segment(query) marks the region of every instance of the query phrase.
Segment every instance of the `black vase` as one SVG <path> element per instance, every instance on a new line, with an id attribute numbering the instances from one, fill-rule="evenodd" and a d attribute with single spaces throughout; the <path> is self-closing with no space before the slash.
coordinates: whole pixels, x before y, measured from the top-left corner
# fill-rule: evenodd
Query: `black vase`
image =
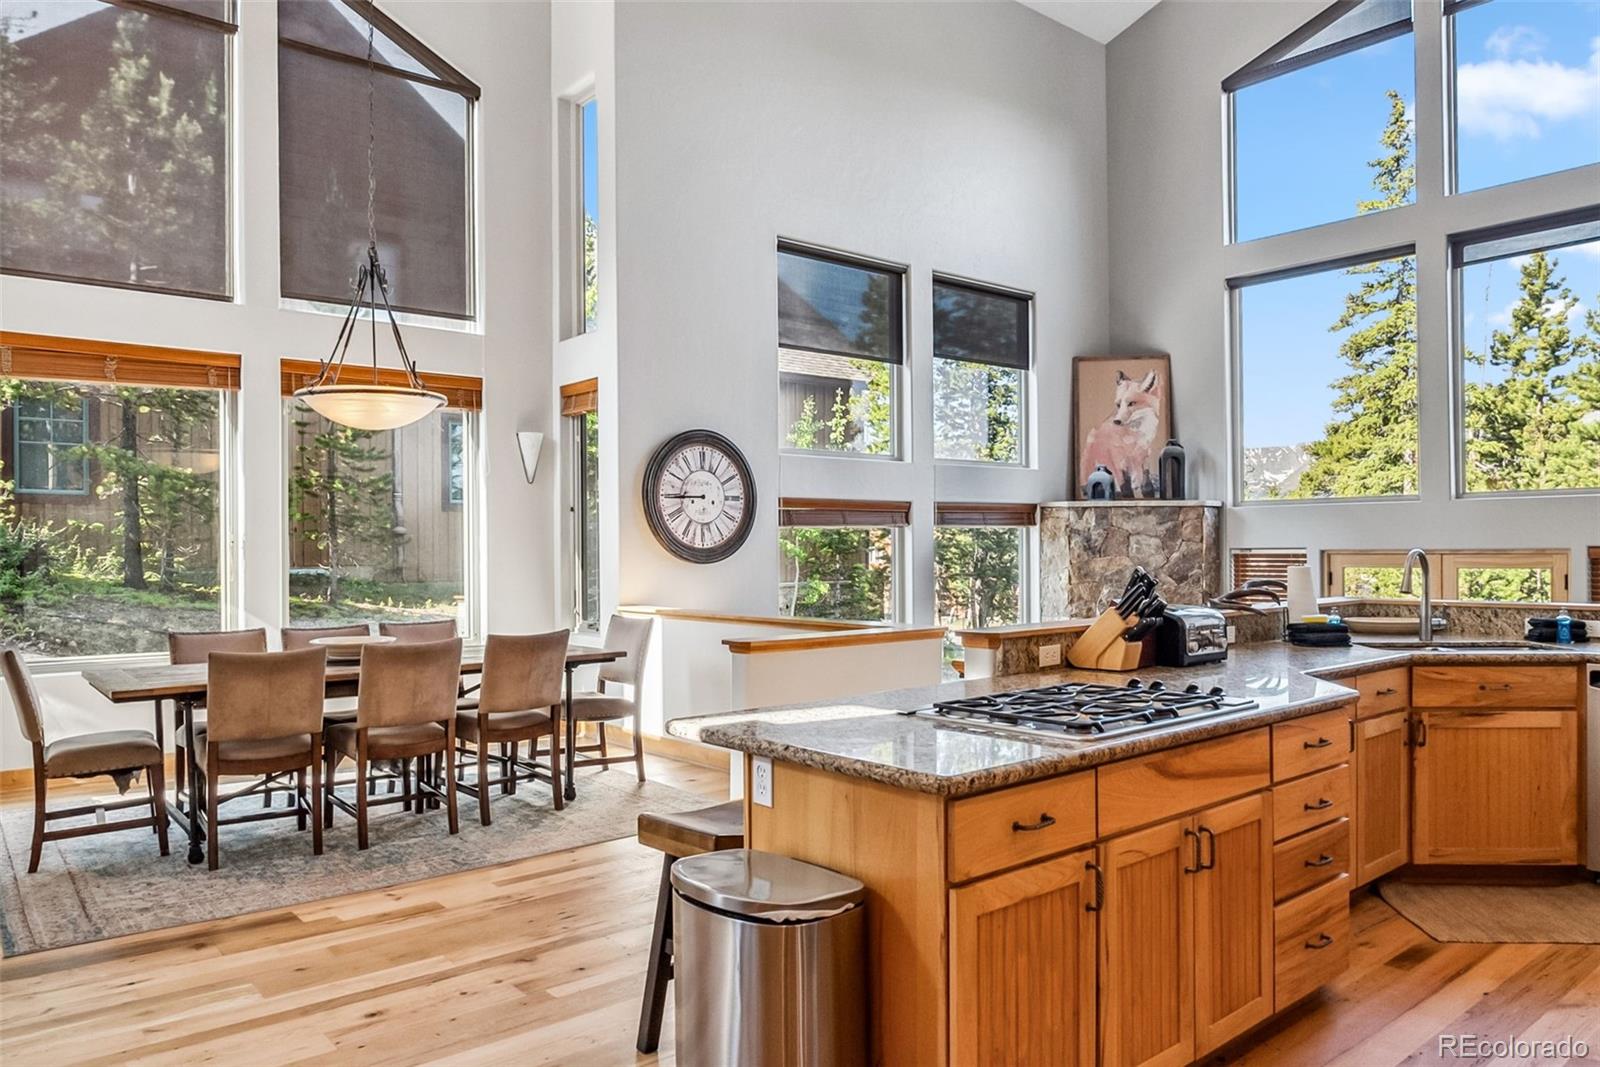
<path id="1" fill-rule="evenodd" d="M 1085 490 L 1085 498 L 1089 500 L 1111 500 L 1116 498 L 1116 480 L 1109 468 L 1099 464 L 1086 481 Z"/>
<path id="2" fill-rule="evenodd" d="M 1176 439 L 1170 439 L 1159 455 L 1158 468 L 1161 500 L 1178 500 L 1185 499 L 1186 478 L 1186 451 Z"/>

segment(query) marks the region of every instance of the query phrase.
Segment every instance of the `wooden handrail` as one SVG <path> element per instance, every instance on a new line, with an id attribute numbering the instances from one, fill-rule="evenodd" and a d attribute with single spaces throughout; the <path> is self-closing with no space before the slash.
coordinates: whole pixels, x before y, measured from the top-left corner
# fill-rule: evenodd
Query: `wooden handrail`
<path id="1" fill-rule="evenodd" d="M 882 627 L 827 634 L 797 634 L 765 638 L 743 639 L 724 639 L 723 644 L 735 655 L 808 651 L 817 649 L 848 647 L 930 640 L 942 641 L 947 629 L 943 627 Z"/>
<path id="2" fill-rule="evenodd" d="M 881 623 L 784 616 L 763 616 L 716 612 L 704 610 L 643 605 L 628 605 L 617 608 L 620 614 L 652 616 L 686 621 L 723 622 L 796 630 L 831 632 L 843 632 L 882 628 Z"/>

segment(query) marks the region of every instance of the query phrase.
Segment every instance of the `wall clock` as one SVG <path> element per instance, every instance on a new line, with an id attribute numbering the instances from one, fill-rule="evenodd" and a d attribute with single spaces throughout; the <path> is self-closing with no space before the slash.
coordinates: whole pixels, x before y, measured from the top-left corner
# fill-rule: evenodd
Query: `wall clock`
<path id="1" fill-rule="evenodd" d="M 751 468 L 741 451 L 727 438 L 711 430 L 689 430 L 671 438 L 658 448 L 647 466 L 642 487 L 643 505 L 652 532 L 666 550 L 687 561 L 705 564 L 725 560 L 740 548 L 754 526 L 756 495 Z"/>

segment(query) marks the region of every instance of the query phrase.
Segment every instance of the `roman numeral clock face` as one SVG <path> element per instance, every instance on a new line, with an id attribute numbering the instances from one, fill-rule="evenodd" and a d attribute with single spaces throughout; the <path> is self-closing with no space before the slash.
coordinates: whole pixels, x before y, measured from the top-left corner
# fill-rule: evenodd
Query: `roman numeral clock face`
<path id="1" fill-rule="evenodd" d="M 643 503 L 652 531 L 663 546 L 678 557 L 697 563 L 712 563 L 729 557 L 740 547 L 752 528 L 754 515 L 754 486 L 748 462 L 732 441 L 711 431 L 695 430 L 676 435 L 657 450 L 647 469 L 643 486 Z"/>

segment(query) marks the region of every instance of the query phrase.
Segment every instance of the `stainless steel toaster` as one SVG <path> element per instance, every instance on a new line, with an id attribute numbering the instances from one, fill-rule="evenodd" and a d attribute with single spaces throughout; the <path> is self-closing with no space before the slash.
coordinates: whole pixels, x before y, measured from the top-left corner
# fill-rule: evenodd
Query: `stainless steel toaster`
<path id="1" fill-rule="evenodd" d="M 1227 654 L 1227 625 L 1223 613 L 1216 609 L 1202 606 L 1174 605 L 1167 608 L 1156 633 L 1156 661 L 1159 665 L 1182 667 L 1224 660 Z"/>

